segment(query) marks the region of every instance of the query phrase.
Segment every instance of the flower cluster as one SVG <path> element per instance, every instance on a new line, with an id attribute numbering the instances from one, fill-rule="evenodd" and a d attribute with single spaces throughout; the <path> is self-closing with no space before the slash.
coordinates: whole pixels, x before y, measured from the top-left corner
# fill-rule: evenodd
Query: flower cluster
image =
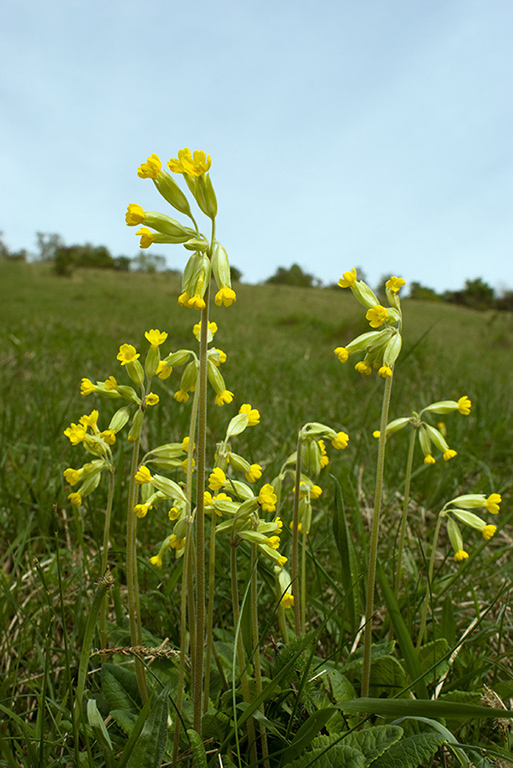
<path id="1" fill-rule="evenodd" d="M 98 425 L 99 411 L 93 410 L 91 414 L 82 416 L 77 424 L 73 423 L 63 432 L 69 439 L 72 445 L 82 444 L 89 453 L 99 458 L 85 464 L 79 469 L 67 468 L 63 473 L 66 481 L 71 487 L 81 483 L 77 490 L 69 494 L 68 498 L 73 505 L 80 506 L 83 499 L 95 490 L 99 483 L 103 471 L 113 472 L 113 461 L 110 447 L 116 442 L 116 433 L 121 427 L 112 420 L 107 430 L 100 431 Z"/>
<path id="2" fill-rule="evenodd" d="M 497 493 L 492 493 L 487 497 L 483 494 L 468 494 L 459 496 L 446 503 L 440 513 L 440 518 L 446 519 L 447 532 L 454 551 L 454 561 L 460 562 L 470 557 L 464 548 L 462 535 L 459 527 L 458 522 L 480 531 L 483 537 L 487 541 L 493 537 L 497 529 L 495 525 L 488 523 L 469 510 L 481 508 L 492 514 L 497 514 L 502 500 L 501 495 Z"/>
<path id="3" fill-rule="evenodd" d="M 404 279 L 393 276 L 386 282 L 386 295 L 389 303 L 389 307 L 382 306 L 374 293 L 364 281 L 357 281 L 357 271 L 353 268 L 350 272 L 343 273 L 343 277 L 337 282 L 341 288 L 350 288 L 356 299 L 367 309 L 366 316 L 371 328 L 380 330 L 376 330 L 362 334 L 345 346 L 339 346 L 334 351 L 341 363 L 345 363 L 351 355 L 366 352 L 365 357 L 355 365 L 355 369 L 362 374 L 371 375 L 373 368 L 377 369 L 380 376 L 386 379 L 392 377 L 393 367 L 399 355 L 402 344 L 401 330 L 402 324 L 402 315 L 398 292 L 405 283 Z"/>

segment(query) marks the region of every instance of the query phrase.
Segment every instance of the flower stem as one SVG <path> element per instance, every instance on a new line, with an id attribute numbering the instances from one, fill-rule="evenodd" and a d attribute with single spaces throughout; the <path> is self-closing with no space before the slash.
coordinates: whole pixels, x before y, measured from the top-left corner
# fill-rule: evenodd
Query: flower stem
<path id="1" fill-rule="evenodd" d="M 136 646 L 142 644 L 142 630 L 139 612 L 136 543 L 137 519 L 134 509 L 137 502 L 137 496 L 138 490 L 135 481 L 135 476 L 138 466 L 140 440 L 139 436 L 134 442 L 132 455 L 128 499 L 126 558 L 127 582 L 130 632 L 132 645 Z M 135 656 L 135 668 L 138 686 L 141 699 L 144 703 L 148 696 L 147 692 L 144 666 L 140 658 Z"/>
<path id="2" fill-rule="evenodd" d="M 405 534 L 408 508 L 410 496 L 411 477 L 412 471 L 416 431 L 412 425 L 406 470 L 404 496 L 402 515 L 400 526 L 398 549 L 397 556 L 397 563 L 394 590 L 394 594 L 397 599 L 401 577 L 402 563 L 402 557 L 404 546 Z"/>
<path id="3" fill-rule="evenodd" d="M 110 536 L 110 527 L 112 512 L 114 488 L 115 477 L 113 467 L 110 474 L 104 529 L 101 565 L 101 575 L 104 576 L 106 574 L 108 566 L 108 556 Z M 108 594 L 105 594 L 101 604 L 100 613 L 100 647 L 104 650 L 107 646 L 107 638 L 106 627 L 108 607 L 109 601 Z"/>
<path id="4" fill-rule="evenodd" d="M 305 634 L 306 618 L 306 583 L 307 585 L 306 576 L 306 555 L 307 533 L 304 527 L 305 523 L 303 521 L 302 540 L 301 563 L 301 587 L 302 585 L 301 594 L 301 632 Z"/>
<path id="5" fill-rule="evenodd" d="M 295 631 L 297 636 L 301 634 L 300 595 L 299 572 L 299 505 L 301 474 L 301 451 L 302 441 L 298 436 L 296 459 L 295 485 L 293 511 L 292 540 L 292 592 L 294 600 L 294 617 Z"/>
<path id="6" fill-rule="evenodd" d="M 427 613 L 429 598 L 433 577 L 437 543 L 442 520 L 440 513 L 439 515 L 435 529 L 428 571 L 428 575 L 426 589 L 426 593 L 421 610 L 421 621 L 416 646 L 418 652 L 421 647 L 426 627 L 427 619 Z"/>
<path id="7" fill-rule="evenodd" d="M 364 645 L 362 680 L 361 697 L 368 697 L 370 681 L 371 661 L 372 621 L 374 606 L 374 597 L 379 530 L 380 514 L 381 510 L 385 459 L 386 429 L 391 395 L 392 377 L 387 377 L 385 383 L 382 407 L 378 453 L 374 509 L 369 556 L 365 622 Z"/>
<path id="8" fill-rule="evenodd" d="M 256 695 L 259 696 L 262 692 L 259 633 L 258 620 L 257 568 L 258 560 L 258 546 L 252 543 L 251 554 L 252 579 L 251 584 L 251 612 L 252 634 L 252 643 L 254 655 L 254 661 L 255 683 Z M 263 762 L 265 768 L 270 768 L 268 745 L 265 725 L 262 721 L 259 725 L 261 747 Z M 265 715 L 263 702 L 259 708 L 262 715 Z"/>

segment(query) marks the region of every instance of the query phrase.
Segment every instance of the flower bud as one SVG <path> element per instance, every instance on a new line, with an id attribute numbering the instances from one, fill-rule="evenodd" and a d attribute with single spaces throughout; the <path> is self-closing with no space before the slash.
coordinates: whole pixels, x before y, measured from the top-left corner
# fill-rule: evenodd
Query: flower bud
<path id="1" fill-rule="evenodd" d="M 140 436 L 144 419 L 144 415 L 142 411 L 138 409 L 135 414 L 133 420 L 127 439 L 132 442 L 135 442 Z"/>
<path id="2" fill-rule="evenodd" d="M 189 202 L 177 183 L 166 171 L 162 171 L 154 180 L 154 184 L 159 192 L 170 205 L 187 216 L 191 216 L 191 212 Z"/>
<path id="3" fill-rule="evenodd" d="M 212 269 L 217 284 L 220 289 L 226 286 L 231 289 L 231 275 L 230 266 L 227 254 L 224 248 L 217 242 L 212 257 Z"/>
<path id="4" fill-rule="evenodd" d="M 117 433 L 125 426 L 129 419 L 130 413 L 130 406 L 126 405 L 116 411 L 111 420 L 108 428 L 112 430 L 115 433 Z"/>

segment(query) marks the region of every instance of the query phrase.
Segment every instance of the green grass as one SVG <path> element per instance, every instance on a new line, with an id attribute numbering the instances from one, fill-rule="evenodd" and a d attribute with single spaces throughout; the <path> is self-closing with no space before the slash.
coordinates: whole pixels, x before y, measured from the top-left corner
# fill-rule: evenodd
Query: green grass
<path id="1" fill-rule="evenodd" d="M 177 307 L 180 284 L 176 276 L 80 271 L 70 279 L 56 278 L 45 264 L 29 265 L 0 261 L 0 387 L 1 397 L 0 512 L 4 594 L 0 604 L 2 676 L 0 703 L 11 714 L 0 728 L 0 765 L 70 765 L 72 750 L 70 699 L 85 625 L 98 573 L 106 489 L 99 488 L 78 511 L 69 506 L 62 471 L 85 461 L 80 447 L 72 448 L 62 430 L 96 406 L 105 427 L 116 405 L 79 394 L 81 377 L 103 380 L 112 374 L 124 378 L 116 356 L 122 342 L 143 348 L 145 330 L 156 327 L 169 333 L 163 352 L 196 346 L 191 330 L 198 313 Z M 287 456 L 295 450 L 298 429 L 307 421 L 319 421 L 350 434 L 348 450 L 332 454 L 328 469 L 342 484 L 350 533 L 359 559 L 364 556 L 362 535 L 372 503 L 377 443 L 371 434 L 379 425 L 383 381 L 358 375 L 350 362 L 341 367 L 332 350 L 367 330 L 361 309 L 348 291 L 238 285 L 236 303 L 228 309 L 213 309 L 211 318 L 220 325 L 215 343 L 229 355 L 222 369 L 228 389 L 235 393 L 234 403 L 218 409 L 210 399 L 209 463 L 230 419 L 243 402 L 261 410 L 261 425 L 244 433 L 235 450 L 264 467 L 265 482 L 270 482 Z M 425 583 L 427 550 L 438 510 L 458 493 L 502 493 L 499 529 L 511 518 L 511 373 L 513 369 L 513 316 L 508 313 L 479 313 L 446 304 L 403 301 L 404 343 L 394 379 L 390 419 L 406 416 L 436 400 L 469 396 L 473 405 L 470 417 L 446 416 L 449 444 L 459 452 L 455 460 L 426 468 L 417 446 L 409 523 L 408 564 L 399 606 L 408 631 L 414 637 Z M 460 568 L 453 563 L 447 538 L 441 537 L 438 592 L 429 626 L 430 638 L 444 636 L 452 646 L 484 606 L 490 609 L 459 653 L 446 690 L 477 691 L 484 681 L 507 698 L 513 694 L 511 659 L 507 650 L 512 630 L 507 594 L 490 607 L 500 590 L 511 586 L 510 538 L 507 527 L 488 544 L 466 531 L 471 558 Z M 312 627 L 327 622 L 318 655 L 346 658 L 352 641 L 340 612 L 327 617 L 341 595 L 341 573 L 331 527 L 335 483 L 324 473 L 320 482 L 324 489 L 310 537 L 311 584 L 309 614 Z M 159 573 L 147 563 L 170 528 L 163 516 L 148 516 L 139 526 L 144 625 L 154 639 L 169 637 L 171 646 L 178 645 L 179 595 L 173 581 L 174 562 Z M 406 431 L 392 437 L 387 447 L 386 488 L 380 555 L 390 580 L 408 444 Z M 181 439 L 188 431 L 189 406 L 176 403 L 171 394 L 179 388 L 179 370 L 155 386 L 162 402 L 152 411 L 144 441 L 150 446 Z M 115 454 L 119 469 L 114 508 L 112 562 L 119 567 L 117 626 L 112 625 L 112 642 L 123 644 L 124 479 L 129 467 L 128 447 Z M 229 581 L 222 557 L 218 567 L 218 614 L 225 617 L 230 611 Z M 466 724 L 458 737 L 476 744 L 498 741 L 488 727 Z M 272 594 L 263 595 L 262 633 L 272 605 Z M 376 639 L 384 643 L 391 629 L 386 621 L 376 627 Z M 282 512 L 287 527 L 291 514 L 291 497 L 286 495 Z M 281 729 L 277 702 L 268 705 Z M 89 684 L 97 691 L 99 673 L 92 673 Z M 104 765 L 98 752 L 92 764 Z M 349 677 L 358 686 L 358 670 Z M 263 566 L 263 581 L 272 576 Z M 301 721 L 288 722 L 293 732 Z"/>

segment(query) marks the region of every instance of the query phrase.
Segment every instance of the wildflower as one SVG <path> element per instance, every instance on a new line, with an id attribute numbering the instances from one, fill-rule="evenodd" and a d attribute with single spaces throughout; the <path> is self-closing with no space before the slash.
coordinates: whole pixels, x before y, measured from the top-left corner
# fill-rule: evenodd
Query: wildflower
<path id="1" fill-rule="evenodd" d="M 344 363 L 348 360 L 349 356 L 349 351 L 344 347 L 338 346 L 340 347 L 335 348 L 334 353 L 338 358 L 339 362 Z"/>
<path id="2" fill-rule="evenodd" d="M 150 563 L 156 567 L 161 568 L 163 564 L 163 560 L 161 555 L 159 554 L 158 554 L 150 558 Z"/>
<path id="3" fill-rule="evenodd" d="M 182 389 L 180 389 L 180 390 L 174 393 L 174 398 L 177 402 L 181 402 L 186 403 L 189 399 L 189 394 L 186 390 Z"/>
<path id="4" fill-rule="evenodd" d="M 185 541 L 186 541 L 185 537 L 181 538 L 181 537 L 176 536 L 176 534 L 172 534 L 169 539 L 169 546 L 174 549 L 178 550 L 183 548 L 185 545 Z"/>
<path id="5" fill-rule="evenodd" d="M 276 510 L 277 497 L 274 491 L 273 486 L 269 484 L 265 484 L 261 489 L 257 500 L 261 507 L 263 511 L 268 512 L 272 512 Z"/>
<path id="6" fill-rule="evenodd" d="M 319 498 L 323 491 L 320 487 L 316 485 L 312 485 L 310 488 L 310 497 L 311 499 L 315 499 Z"/>
<path id="7" fill-rule="evenodd" d="M 352 268 L 350 272 L 344 272 L 343 277 L 339 279 L 338 283 L 339 287 L 345 288 L 354 286 L 357 280 L 357 273 L 355 268 Z"/>
<path id="8" fill-rule="evenodd" d="M 452 449 L 448 449 L 444 451 L 443 456 L 444 461 L 448 461 L 449 460 L 457 455 L 456 451 Z"/>
<path id="9" fill-rule="evenodd" d="M 497 514 L 500 510 L 499 509 L 499 505 L 502 500 L 501 495 L 496 493 L 492 493 L 485 501 L 485 506 L 489 513 L 493 514 Z"/>
<path id="10" fill-rule="evenodd" d="M 146 396 L 145 401 L 146 405 L 151 406 L 158 404 L 159 400 L 159 396 L 158 395 L 153 393 L 150 393 Z"/>
<path id="11" fill-rule="evenodd" d="M 66 481 L 70 486 L 74 486 L 79 482 L 81 475 L 81 470 L 77 470 L 72 468 L 67 468 L 63 474 Z"/>
<path id="12" fill-rule="evenodd" d="M 150 483 L 153 479 L 149 469 L 145 466 L 141 466 L 136 473 L 134 477 L 137 484 L 143 484 Z"/>
<path id="13" fill-rule="evenodd" d="M 366 314 L 366 318 L 372 328 L 377 328 L 381 326 L 386 320 L 388 316 L 388 312 L 386 308 L 378 304 L 377 304 L 370 308 L 369 308 Z"/>
<path id="14" fill-rule="evenodd" d="M 206 305 L 204 299 L 200 294 L 197 293 L 187 300 L 187 307 L 195 309 L 200 310 L 204 309 Z"/>
<path id="15" fill-rule="evenodd" d="M 178 519 L 179 515 L 179 510 L 175 507 L 171 507 L 169 511 L 168 512 L 168 516 L 171 521 Z"/>
<path id="16" fill-rule="evenodd" d="M 152 329 L 149 331 L 145 332 L 145 337 L 149 342 L 153 346 L 157 347 L 163 343 L 164 343 L 168 336 L 168 332 L 161 332 L 156 329 Z"/>
<path id="17" fill-rule="evenodd" d="M 210 333 L 210 342 L 219 328 L 216 323 L 212 321 L 209 321 L 208 326 L 208 330 Z M 201 321 L 193 326 L 193 333 L 198 341 L 201 329 Z"/>
<path id="18" fill-rule="evenodd" d="M 156 374 L 162 381 L 168 378 L 172 372 L 173 368 L 164 361 L 160 361 L 156 370 Z"/>
<path id="19" fill-rule="evenodd" d="M 459 411 L 462 415 L 469 415 L 471 407 L 471 403 L 470 399 L 466 396 L 462 396 L 457 402 L 457 407 Z"/>
<path id="20" fill-rule="evenodd" d="M 133 345 L 127 344 L 122 344 L 120 348 L 117 358 L 121 363 L 122 366 L 135 361 L 136 359 L 140 357 L 140 353 L 138 353 Z"/>
<path id="21" fill-rule="evenodd" d="M 223 286 L 216 294 L 214 300 L 216 305 L 219 306 L 223 305 L 228 308 L 233 303 L 236 301 L 236 295 L 235 291 L 231 288 L 227 286 Z"/>
<path id="22" fill-rule="evenodd" d="M 150 247 L 154 241 L 155 235 L 151 230 L 145 227 L 143 227 L 137 231 L 136 235 L 141 237 L 140 244 L 140 249 L 146 249 Z"/>
<path id="23" fill-rule="evenodd" d="M 424 464 L 429 465 L 436 463 L 434 458 L 431 454 L 427 454 L 424 459 Z"/>
<path id="24" fill-rule="evenodd" d="M 392 369 L 388 366 L 385 365 L 380 367 L 378 371 L 378 375 L 385 379 L 387 378 L 391 378 L 392 376 Z"/>
<path id="25" fill-rule="evenodd" d="M 210 155 L 206 155 L 205 151 L 195 150 L 192 154 L 188 147 L 178 151 L 178 159 L 170 159 L 168 163 L 168 167 L 172 172 L 177 173 L 186 174 L 198 177 L 202 176 L 211 168 L 211 159 Z"/>
<path id="26" fill-rule="evenodd" d="M 321 455 L 320 459 L 321 469 L 325 467 L 329 464 L 329 458 L 326 451 L 324 440 L 321 439 L 317 441 L 321 451 Z"/>
<path id="27" fill-rule="evenodd" d="M 188 464 L 188 459 L 183 460 L 180 465 L 183 472 L 187 474 L 188 470 L 189 462 Z M 196 464 L 195 460 L 193 457 L 191 465 L 193 469 L 194 468 Z"/>
<path id="28" fill-rule="evenodd" d="M 77 445 L 85 440 L 87 428 L 82 424 L 76 424 L 72 423 L 71 426 L 64 430 L 64 434 L 68 437 L 72 445 Z"/>
<path id="29" fill-rule="evenodd" d="M 154 153 L 149 157 L 148 157 L 146 162 L 141 164 L 137 170 L 137 175 L 143 179 L 147 178 L 156 179 L 161 172 L 161 162 L 159 157 Z"/>
<path id="30" fill-rule="evenodd" d="M 488 541 L 489 540 L 494 536 L 497 529 L 496 525 L 489 524 L 488 525 L 484 525 L 484 526 L 481 531 L 484 539 Z"/>
<path id="31" fill-rule="evenodd" d="M 355 366 L 355 370 L 360 373 L 365 375 L 369 375 L 372 373 L 372 369 L 370 365 L 366 362 L 364 361 L 359 361 Z"/>
<path id="32" fill-rule="evenodd" d="M 277 561 L 280 567 L 283 567 L 287 561 L 288 559 L 288 558 L 284 556 L 280 556 Z"/>
<path id="33" fill-rule="evenodd" d="M 145 213 L 141 206 L 131 202 L 128 206 L 127 212 L 125 216 L 125 221 L 128 226 L 136 226 L 143 223 L 145 219 Z"/>
<path id="34" fill-rule="evenodd" d="M 144 504 L 138 504 L 134 506 L 134 511 L 136 514 L 138 518 L 144 518 L 146 515 L 150 507 L 148 505 Z"/>
<path id="35" fill-rule="evenodd" d="M 87 378 L 82 378 L 81 383 L 81 387 L 80 391 L 82 395 L 87 395 L 91 394 L 96 391 L 95 385 Z"/>
<path id="36" fill-rule="evenodd" d="M 467 552 L 461 549 L 455 553 L 454 558 L 455 562 L 460 562 L 468 558 L 469 556 Z"/>
<path id="37" fill-rule="evenodd" d="M 282 598 L 281 599 L 280 604 L 283 608 L 288 609 L 293 607 L 294 603 L 294 599 L 293 595 L 289 592 L 285 592 Z"/>
<path id="38" fill-rule="evenodd" d="M 215 404 L 219 406 L 223 406 L 224 404 L 228 404 L 232 402 L 234 395 L 233 393 L 227 390 L 224 390 L 216 395 L 215 400 Z"/>
<path id="39" fill-rule="evenodd" d="M 114 391 L 117 389 L 118 385 L 116 378 L 114 376 L 110 376 L 104 381 L 104 386 L 107 391 Z"/>
<path id="40" fill-rule="evenodd" d="M 239 414 L 246 413 L 248 420 L 247 422 L 248 426 L 254 426 L 258 424 L 260 420 L 260 414 L 258 410 L 252 408 L 250 404 L 243 404 L 239 410 Z"/>
<path id="41" fill-rule="evenodd" d="M 277 517 L 274 522 L 277 526 L 277 529 L 280 533 L 283 527 L 283 522 L 280 517 Z"/>
<path id="42" fill-rule="evenodd" d="M 386 288 L 393 292 L 393 293 L 397 293 L 400 289 L 406 282 L 403 278 L 397 278 L 399 277 L 392 276 L 386 283 Z"/>
<path id="43" fill-rule="evenodd" d="M 249 471 L 244 474 L 249 483 L 253 483 L 262 476 L 262 467 L 258 464 L 252 464 Z"/>
<path id="44" fill-rule="evenodd" d="M 108 429 L 106 430 L 105 430 L 100 433 L 100 437 L 103 441 L 109 445 L 113 445 L 116 441 L 116 436 L 113 430 L 112 429 Z"/>
<path id="45" fill-rule="evenodd" d="M 280 544 L 280 540 L 279 536 L 273 536 L 265 539 L 263 543 L 275 550 L 279 548 Z"/>
<path id="46" fill-rule="evenodd" d="M 348 446 L 349 436 L 344 432 L 339 432 L 334 440 L 332 440 L 332 446 L 338 450 L 344 449 Z"/>
<path id="47" fill-rule="evenodd" d="M 209 478 L 209 488 L 212 490 L 220 490 L 225 485 L 226 481 L 226 476 L 223 470 L 216 466 L 212 472 Z"/>
<path id="48" fill-rule="evenodd" d="M 80 506 L 82 503 L 82 497 L 80 493 L 76 492 L 75 492 L 68 495 L 68 498 L 72 504 L 76 506 Z"/>
<path id="49" fill-rule="evenodd" d="M 182 443 L 182 447 L 183 451 L 187 452 L 189 449 L 190 438 L 191 437 L 187 436 L 183 439 Z M 195 444 L 193 444 L 193 451 L 195 448 Z"/>

